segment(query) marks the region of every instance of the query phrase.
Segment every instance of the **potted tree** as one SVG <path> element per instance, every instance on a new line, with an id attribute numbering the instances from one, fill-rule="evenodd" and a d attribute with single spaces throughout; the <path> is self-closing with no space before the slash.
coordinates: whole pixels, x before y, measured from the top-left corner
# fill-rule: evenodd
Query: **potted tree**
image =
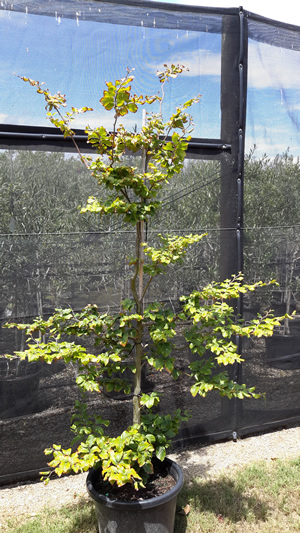
<path id="1" fill-rule="evenodd" d="M 27 335 L 27 349 L 17 354 L 21 359 L 51 361 L 62 359 L 67 363 L 73 362 L 78 367 L 77 382 L 82 391 L 98 394 L 104 389 L 132 393 L 132 425 L 116 436 L 109 435 L 109 421 L 90 411 L 86 403 L 76 403 L 71 429 L 76 433 L 72 448 L 63 449 L 61 445 L 54 445 L 44 452 L 54 456 L 49 465 L 59 476 L 68 472 L 88 471 L 87 488 L 95 502 L 100 532 L 119 529 L 134 532 L 150 530 L 173 532 L 177 492 L 181 489 L 183 478 L 179 466 L 166 458 L 166 452 L 180 425 L 189 415 L 178 410 L 173 413 L 160 413 L 159 408 L 160 395 L 155 391 L 145 395 L 141 383 L 142 368 L 146 363 L 157 372 L 166 371 L 176 380 L 180 373 L 173 350 L 177 335 L 183 336 L 185 343 L 194 354 L 188 370 L 192 395 L 206 396 L 211 389 L 228 398 L 260 397 L 254 389 L 232 381 L 226 371 L 226 367 L 242 360 L 233 341 L 233 336 L 269 336 L 280 320 L 268 313 L 245 324 L 235 315 L 233 302 L 242 294 L 250 293 L 263 284 L 244 285 L 242 274 L 218 283 L 212 283 L 181 298 L 182 308 L 178 313 L 158 301 L 147 302 L 148 290 L 156 277 L 164 273 L 169 265 L 182 261 L 189 246 L 198 243 L 205 235 L 159 236 L 159 245 L 155 247 L 145 242 L 144 224 L 161 208 L 160 192 L 183 167 L 192 128 L 192 119 L 186 110 L 200 98 L 192 98 L 176 109 L 169 119 L 164 121 L 162 112 L 166 83 L 184 70 L 184 66 L 166 66 L 158 74 L 161 91 L 153 96 L 137 96 L 132 90 L 133 74 L 128 70 L 125 78 L 107 83 L 100 102 L 104 109 L 113 113 L 113 128 L 110 133 L 105 127 L 87 128 L 88 141 L 96 150 L 97 158 L 82 155 L 77 146 L 74 132 L 70 129 L 70 122 L 77 113 L 91 110 L 86 107 L 80 110 L 73 108 L 63 116 L 61 110 L 66 104 L 65 95 L 52 95 L 37 81 L 22 77 L 45 96 L 47 114 L 53 124 L 62 130 L 65 136 L 71 136 L 83 162 L 91 172 L 101 187 L 111 193 L 105 201 L 91 196 L 81 211 L 95 213 L 101 216 L 116 216 L 136 229 L 135 255 L 129 261 L 132 272 L 130 284 L 131 297 L 123 299 L 120 311 L 114 314 L 102 313 L 92 303 L 78 313 L 70 309 L 58 310 L 46 320 L 40 317 L 31 324 L 10 324 L 6 326 L 25 330 Z M 139 112 L 140 106 L 158 106 L 158 111 L 145 113 L 141 130 L 129 131 L 119 122 L 126 114 Z M 142 169 L 123 164 L 123 155 L 129 153 L 142 156 Z M 133 391 L 125 375 L 125 369 L 133 374 Z M 42 473 L 48 479 L 51 472 Z"/>

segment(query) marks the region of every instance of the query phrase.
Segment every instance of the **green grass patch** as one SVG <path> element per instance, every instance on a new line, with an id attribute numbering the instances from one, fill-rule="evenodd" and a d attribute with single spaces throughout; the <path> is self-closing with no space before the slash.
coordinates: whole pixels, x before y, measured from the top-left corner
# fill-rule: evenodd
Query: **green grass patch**
<path id="1" fill-rule="evenodd" d="M 250 533 L 295 533 L 300 531 L 300 456 L 299 458 L 285 461 L 278 460 L 253 463 L 247 467 L 225 475 L 213 480 L 205 480 L 198 478 L 186 485 L 178 498 L 178 509 L 190 506 L 190 511 L 187 516 L 182 512 L 178 512 L 176 516 L 175 533 L 233 533 L 237 532 Z M 97 529 L 93 504 L 84 500 L 75 504 L 69 505 L 57 510 L 46 510 L 34 518 L 26 519 L 12 519 L 4 526 L 3 533 L 96 533 Z"/>
<path id="2" fill-rule="evenodd" d="M 57 510 L 50 509 L 46 509 L 41 513 L 34 517 L 29 519 L 21 520 L 17 518 L 11 519 L 4 526 L 3 533 L 96 533 L 97 529 L 93 503 L 82 499 L 78 503 L 68 505 Z"/>
<path id="3" fill-rule="evenodd" d="M 187 517 L 177 513 L 175 533 L 233 533 L 237 532 L 250 533 L 295 533 L 300 531 L 300 457 L 296 459 L 285 461 L 276 460 L 267 462 L 263 461 L 252 464 L 231 474 L 223 475 L 214 480 L 196 479 L 184 488 L 178 499 L 178 503 L 182 508 L 189 504 L 191 511 Z"/>

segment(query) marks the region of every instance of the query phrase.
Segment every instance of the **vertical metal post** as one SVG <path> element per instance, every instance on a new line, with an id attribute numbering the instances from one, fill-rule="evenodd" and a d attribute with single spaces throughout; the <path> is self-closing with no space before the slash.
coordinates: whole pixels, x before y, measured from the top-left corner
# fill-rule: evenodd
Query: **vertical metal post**
<path id="1" fill-rule="evenodd" d="M 223 15 L 222 42 L 221 71 L 221 137 L 222 141 L 231 145 L 231 151 L 222 153 L 221 166 L 220 218 L 220 227 L 221 231 L 220 240 L 220 253 L 221 257 L 220 266 L 220 276 L 221 280 L 228 278 L 233 274 L 237 273 L 238 260 L 237 255 L 237 245 L 235 233 L 237 218 L 237 188 L 236 183 L 238 172 L 238 160 L 239 140 L 238 136 L 239 124 L 239 70 L 238 66 L 239 56 L 239 18 L 231 15 Z"/>
<path id="2" fill-rule="evenodd" d="M 238 151 L 237 197 L 237 216 L 236 225 L 237 253 L 238 271 L 243 272 L 243 226 L 244 222 L 243 218 L 244 200 L 244 168 L 245 146 L 246 110 L 247 89 L 248 41 L 247 23 L 242 6 L 239 10 L 240 35 L 239 50 L 239 116 L 238 139 L 239 144 Z M 241 400 L 235 399 L 234 403 L 233 422 L 233 438 L 236 438 L 238 432 L 239 420 L 243 413 L 242 404 Z M 235 363 L 234 372 L 234 382 L 242 383 L 242 364 Z M 241 318 L 243 314 L 243 296 L 240 295 L 237 306 L 237 313 Z M 236 336 L 236 341 L 238 353 L 242 354 L 242 339 Z"/>
<path id="3" fill-rule="evenodd" d="M 243 191 L 245 130 L 246 118 L 247 70 L 247 22 L 244 16 L 243 8 L 239 8 L 236 16 L 223 16 L 221 81 L 221 110 L 222 114 L 221 131 L 222 141 L 231 145 L 231 152 L 224 153 L 221 162 L 220 228 L 220 278 L 225 279 L 243 270 Z M 232 436 L 236 437 L 239 406 L 238 400 L 222 402 L 222 415 L 231 418 Z M 241 365 L 235 364 L 230 373 L 230 377 L 237 382 L 241 379 Z M 237 302 L 236 309 L 237 314 L 242 315 L 242 298 Z M 239 354 L 241 350 L 240 339 L 236 338 Z"/>

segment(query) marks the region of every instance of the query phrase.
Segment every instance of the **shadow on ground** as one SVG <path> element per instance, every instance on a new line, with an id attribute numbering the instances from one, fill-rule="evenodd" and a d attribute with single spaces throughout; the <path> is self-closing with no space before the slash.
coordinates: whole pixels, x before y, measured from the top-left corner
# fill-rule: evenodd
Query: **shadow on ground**
<path id="1" fill-rule="evenodd" d="M 244 493 L 238 482 L 232 480 L 222 479 L 201 481 L 194 480 L 187 483 L 178 498 L 178 511 L 176 517 L 176 524 L 175 533 L 182 533 L 186 532 L 188 519 L 180 509 L 183 510 L 188 504 L 192 512 L 198 513 L 198 520 L 201 519 L 201 513 L 205 513 L 207 521 L 209 514 L 212 521 L 217 520 L 222 523 L 225 520 L 234 523 L 242 522 L 250 518 L 253 522 L 266 521 L 269 510 L 269 506 L 255 495 L 251 495 Z M 200 528 L 202 522 L 198 521 Z"/>

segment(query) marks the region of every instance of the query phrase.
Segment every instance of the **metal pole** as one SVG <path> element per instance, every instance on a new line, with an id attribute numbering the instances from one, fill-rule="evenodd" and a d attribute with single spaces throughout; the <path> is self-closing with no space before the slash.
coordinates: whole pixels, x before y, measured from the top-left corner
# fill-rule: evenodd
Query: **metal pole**
<path id="1" fill-rule="evenodd" d="M 231 145 L 231 151 L 222 153 L 221 164 L 220 224 L 221 231 L 220 238 L 220 279 L 226 279 L 243 270 L 243 184 L 244 162 L 244 149 L 246 114 L 247 60 L 247 26 L 243 10 L 239 8 L 237 16 L 223 16 L 222 45 L 221 82 L 221 110 L 222 114 L 221 131 L 221 137 L 224 142 Z M 222 401 L 222 415 L 230 419 L 234 439 L 237 433 L 237 422 L 239 411 L 239 405 L 238 400 L 232 401 Z M 236 364 L 231 370 L 230 375 L 231 379 L 238 382 L 241 378 L 241 365 Z M 236 305 L 236 313 L 242 315 L 242 300 L 239 300 Z M 236 339 L 239 353 L 241 349 L 240 339 Z"/>

